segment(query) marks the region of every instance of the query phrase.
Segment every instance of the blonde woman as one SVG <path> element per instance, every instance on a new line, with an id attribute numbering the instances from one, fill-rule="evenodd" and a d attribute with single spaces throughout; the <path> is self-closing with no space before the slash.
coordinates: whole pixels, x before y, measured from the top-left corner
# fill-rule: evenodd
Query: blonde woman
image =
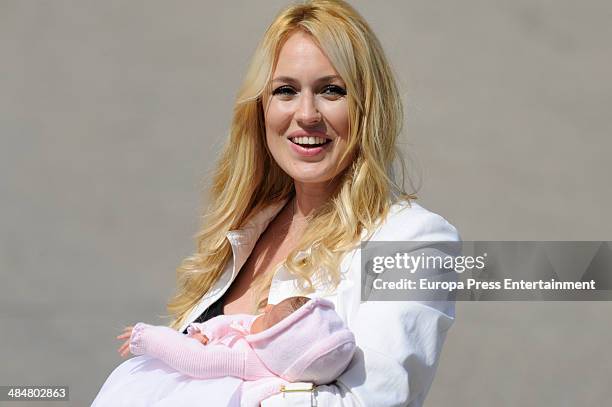
<path id="1" fill-rule="evenodd" d="M 178 290 L 167 306 L 173 320 L 170 327 L 184 334 L 192 322 L 202 322 L 221 314 L 255 314 L 287 298 L 298 295 L 327 298 L 354 334 L 358 349 L 346 370 L 333 382 L 310 389 L 306 382 L 302 390 L 273 395 L 260 403 L 263 407 L 316 405 L 320 407 L 361 406 L 421 406 L 431 385 L 446 332 L 454 320 L 454 302 L 364 301 L 361 297 L 360 241 L 460 241 L 456 229 L 443 218 L 421 207 L 392 176 L 391 166 L 397 158 L 396 143 L 403 124 L 403 108 L 394 77 L 378 40 L 364 19 L 345 1 L 313 0 L 286 7 L 272 22 L 255 52 L 236 101 L 230 135 L 213 175 L 209 201 L 197 239 L 197 250 L 178 267 Z M 202 396 L 190 405 L 215 405 Z"/>

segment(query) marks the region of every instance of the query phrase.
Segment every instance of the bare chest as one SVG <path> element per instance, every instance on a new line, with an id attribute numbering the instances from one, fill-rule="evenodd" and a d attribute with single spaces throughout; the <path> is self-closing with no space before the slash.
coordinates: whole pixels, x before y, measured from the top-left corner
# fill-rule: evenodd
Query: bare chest
<path id="1" fill-rule="evenodd" d="M 284 262 L 288 254 L 295 246 L 297 242 L 297 238 L 279 223 L 270 225 L 260 237 L 248 259 L 242 267 L 234 281 L 226 294 L 224 304 L 224 314 L 247 313 L 254 313 L 260 293 L 254 291 L 254 284 L 255 279 L 263 279 L 270 278 L 280 264 Z"/>

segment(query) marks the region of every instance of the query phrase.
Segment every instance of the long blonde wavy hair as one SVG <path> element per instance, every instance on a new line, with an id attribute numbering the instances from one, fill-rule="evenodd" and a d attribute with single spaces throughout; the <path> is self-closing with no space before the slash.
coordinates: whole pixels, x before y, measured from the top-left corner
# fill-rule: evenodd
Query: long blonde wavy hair
<path id="1" fill-rule="evenodd" d="M 309 214 L 307 227 L 295 249 L 289 253 L 283 265 L 294 275 L 305 293 L 312 292 L 319 283 L 337 285 L 340 280 L 340 265 L 343 254 L 359 245 L 362 231 L 372 234 L 377 223 L 385 218 L 392 202 L 417 198 L 404 192 L 404 162 L 395 144 L 403 126 L 403 106 L 392 71 L 376 36 L 361 15 L 345 1 L 311 0 L 288 6 L 278 14 L 265 33 L 253 56 L 235 103 L 229 137 L 213 174 L 209 195 L 210 202 L 203 215 L 203 224 L 195 236 L 197 243 L 196 252 L 182 261 L 177 270 L 177 292 L 168 303 L 167 310 L 173 319 L 170 326 L 177 330 L 201 298 L 218 280 L 232 255 L 231 245 L 226 236 L 227 232 L 241 227 L 266 206 L 291 198 L 295 193 L 293 181 L 276 163 L 267 148 L 262 100 L 270 92 L 272 74 L 283 44 L 295 30 L 302 30 L 310 35 L 327 56 L 347 86 L 349 121 L 349 142 L 345 154 L 354 154 L 353 162 L 340 174 L 337 189 L 326 203 Z M 271 273 L 257 282 L 260 295 L 259 307 L 264 306 L 272 277 Z M 401 162 L 402 183 L 396 183 L 392 168 L 396 158 Z M 301 250 L 307 250 L 308 256 L 295 257 Z"/>

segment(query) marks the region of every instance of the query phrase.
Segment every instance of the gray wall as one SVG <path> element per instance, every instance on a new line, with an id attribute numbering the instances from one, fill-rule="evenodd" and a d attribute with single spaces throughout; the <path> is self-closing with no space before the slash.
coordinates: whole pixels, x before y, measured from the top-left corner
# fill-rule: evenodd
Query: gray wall
<path id="1" fill-rule="evenodd" d="M 0 192 L 2 199 L 0 229 L 0 384 L 70 384 L 72 406 L 87 405 L 120 359 L 114 337 L 126 325 L 139 321 L 158 323 L 174 287 L 174 270 L 182 258 L 191 253 L 207 176 L 228 131 L 233 99 L 255 44 L 284 1 L 265 2 L 0 0 Z M 353 2 L 377 32 L 390 57 L 405 96 L 408 140 L 404 146 L 414 172 L 422 178 L 421 203 L 455 223 L 465 240 L 612 240 L 609 215 L 612 135 L 608 113 L 612 100 L 611 62 L 612 4 L 602 1 L 518 0 L 496 1 L 359 1 Z M 451 328 L 427 406 L 600 406 L 612 398 L 607 380 L 612 377 L 610 303 L 481 303 L 458 303 L 456 324 Z"/>

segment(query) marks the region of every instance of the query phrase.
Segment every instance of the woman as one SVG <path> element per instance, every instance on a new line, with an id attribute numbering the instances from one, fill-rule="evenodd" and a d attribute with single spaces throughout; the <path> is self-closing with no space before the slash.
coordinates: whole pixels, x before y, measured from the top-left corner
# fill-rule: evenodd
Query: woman
<path id="1" fill-rule="evenodd" d="M 445 333 L 454 318 L 453 303 L 441 303 L 439 309 L 412 302 L 360 302 L 359 238 L 382 240 L 458 240 L 457 230 L 442 218 L 409 201 L 387 173 L 395 157 L 395 144 L 403 123 L 401 99 L 382 48 L 366 22 L 350 5 L 341 1 L 311 1 L 285 8 L 268 28 L 248 70 L 235 107 L 230 139 L 220 160 L 211 191 L 212 204 L 198 239 L 198 251 L 178 269 L 180 289 L 168 308 L 176 318 L 171 326 L 182 331 L 214 304 L 225 314 L 257 312 L 264 306 L 297 294 L 323 295 L 332 300 L 356 336 L 361 351 L 335 385 L 317 387 L 317 406 L 365 405 L 378 406 L 421 405 L 430 386 Z M 304 148 L 294 144 L 308 142 L 305 137 L 325 138 L 323 147 Z M 310 398 L 311 394 L 291 393 L 296 399 Z M 210 312 L 201 319 L 215 316 Z"/>
<path id="2" fill-rule="evenodd" d="M 395 81 L 380 44 L 364 19 L 344 1 L 314 0 L 287 7 L 274 19 L 255 53 L 235 105 L 230 136 L 213 177 L 209 204 L 202 229 L 197 235 L 197 251 L 178 267 L 178 291 L 167 307 L 174 319 L 170 326 L 184 333 L 190 322 L 201 322 L 219 314 L 256 313 L 291 296 L 324 297 L 334 303 L 337 311 L 354 333 L 358 349 L 348 368 L 332 384 L 317 386 L 314 391 L 280 393 L 261 402 L 263 407 L 316 405 L 320 407 L 359 406 L 421 406 L 430 387 L 445 335 L 454 318 L 454 303 L 447 301 L 423 303 L 412 301 L 369 302 L 361 300 L 360 241 L 459 241 L 457 230 L 445 220 L 415 203 L 392 178 L 391 169 L 403 120 L 402 105 Z"/>

